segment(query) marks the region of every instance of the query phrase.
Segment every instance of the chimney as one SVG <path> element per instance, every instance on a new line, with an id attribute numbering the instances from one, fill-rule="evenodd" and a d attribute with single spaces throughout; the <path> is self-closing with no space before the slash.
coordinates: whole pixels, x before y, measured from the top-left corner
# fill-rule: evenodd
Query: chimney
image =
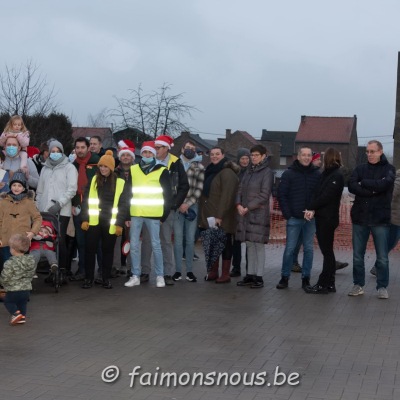
<path id="1" fill-rule="evenodd" d="M 226 139 L 230 139 L 229 138 L 231 135 L 231 129 L 226 129 Z"/>
<path id="2" fill-rule="evenodd" d="M 302 115 L 301 118 L 301 123 L 304 123 L 305 121 L 306 115 Z"/>

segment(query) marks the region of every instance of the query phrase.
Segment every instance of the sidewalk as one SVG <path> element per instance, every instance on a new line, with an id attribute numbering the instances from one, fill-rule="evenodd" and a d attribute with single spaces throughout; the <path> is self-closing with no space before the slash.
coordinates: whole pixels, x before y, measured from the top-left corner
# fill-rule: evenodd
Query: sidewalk
<path id="1" fill-rule="evenodd" d="M 194 263 L 194 272 L 198 279 L 198 283 L 178 282 L 172 287 L 156 288 L 153 280 L 138 287 L 124 288 L 124 278 L 113 279 L 114 290 L 97 287 L 84 291 L 77 282 L 70 283 L 57 294 L 40 279 L 31 298 L 27 323 L 20 326 L 7 326 L 8 316 L 4 307 L 0 307 L 0 351 L 2 363 L 0 374 L 0 398 L 5 399 L 70 400 L 74 399 L 225 400 L 287 400 L 390 400 L 400 398 L 400 352 L 399 278 L 398 268 L 400 255 L 397 251 L 390 255 L 391 269 L 390 300 L 378 300 L 375 288 L 375 279 L 368 271 L 373 262 L 372 258 L 367 259 L 365 295 L 353 298 L 346 295 L 352 285 L 351 252 L 337 252 L 337 259 L 351 263 L 337 274 L 337 294 L 307 295 L 301 288 L 301 275 L 292 273 L 289 290 L 278 290 L 274 287 L 279 280 L 283 246 L 268 245 L 268 260 L 264 276 L 265 286 L 262 290 L 236 287 L 237 277 L 229 284 L 221 285 L 204 281 L 204 258 L 200 246 L 195 250 L 202 258 Z M 175 388 L 164 385 L 143 385 L 165 373 L 176 373 L 184 384 L 195 373 L 209 374 L 214 371 L 229 373 L 232 384 L 197 385 L 185 384 Z M 103 369 L 113 365 L 119 368 L 121 376 L 113 383 L 104 383 L 101 377 Z M 267 381 L 271 386 L 234 384 L 246 374 L 248 384 L 252 373 L 259 374 L 256 382 Z M 321 268 L 321 253 L 316 249 L 311 283 L 315 283 Z M 277 380 L 282 383 L 283 373 L 299 384 L 274 386 L 274 375 L 278 366 Z M 130 372 L 136 367 L 136 374 L 132 388 Z"/>

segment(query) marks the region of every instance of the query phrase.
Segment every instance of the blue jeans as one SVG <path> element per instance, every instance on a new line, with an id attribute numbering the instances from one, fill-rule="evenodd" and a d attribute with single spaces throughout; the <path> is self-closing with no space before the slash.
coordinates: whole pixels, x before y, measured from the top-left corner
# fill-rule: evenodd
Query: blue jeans
<path id="1" fill-rule="evenodd" d="M 164 274 L 163 255 L 160 240 L 160 221 L 157 219 L 138 217 L 131 217 L 130 236 L 130 247 L 131 265 L 132 263 L 131 271 L 133 275 L 140 276 L 141 272 L 140 259 L 141 261 L 140 252 L 141 248 L 140 241 L 140 234 L 144 223 L 149 233 L 153 254 L 155 266 L 155 271 L 157 276 L 163 276 Z"/>
<path id="2" fill-rule="evenodd" d="M 181 213 L 177 211 L 174 217 L 174 223 L 173 227 L 174 231 L 174 247 L 175 267 L 177 272 L 182 272 L 182 257 L 185 252 L 186 264 L 186 272 L 192 272 L 193 259 L 194 253 L 194 244 L 195 236 L 197 228 L 197 217 L 192 221 L 187 220 Z M 198 214 L 198 205 L 194 203 L 190 208 Z M 185 233 L 185 250 L 183 247 L 184 237 Z"/>
<path id="3" fill-rule="evenodd" d="M 293 263 L 294 258 L 294 254 L 300 235 L 303 237 L 303 246 L 304 252 L 302 268 L 302 278 L 309 278 L 311 273 L 313 258 L 313 246 L 315 230 L 315 220 L 308 221 L 305 219 L 291 218 L 287 221 L 286 228 L 286 245 L 283 256 L 282 268 L 281 273 L 283 277 L 289 277 Z"/>
<path id="4" fill-rule="evenodd" d="M 377 258 L 376 261 L 376 288 L 387 287 L 389 282 L 389 265 L 388 252 L 389 231 L 390 229 L 388 225 L 372 226 L 368 226 L 353 224 L 352 229 L 353 255 L 353 281 L 354 285 L 365 286 L 365 267 L 364 260 L 366 248 L 370 233 L 372 234 Z"/>

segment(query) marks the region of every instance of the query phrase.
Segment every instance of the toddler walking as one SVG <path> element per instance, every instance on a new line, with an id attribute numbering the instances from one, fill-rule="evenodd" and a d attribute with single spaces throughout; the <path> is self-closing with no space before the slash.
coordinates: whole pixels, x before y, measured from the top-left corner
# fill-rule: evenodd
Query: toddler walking
<path id="1" fill-rule="evenodd" d="M 6 291 L 4 302 L 5 307 L 10 314 L 10 325 L 13 325 L 25 323 L 25 319 L 27 310 L 27 304 L 32 286 L 32 281 L 35 271 L 35 261 L 33 257 L 25 254 L 29 249 L 30 245 L 30 241 L 26 235 L 20 234 L 15 234 L 10 237 L 9 244 L 12 257 L 5 262 L 3 270 L 0 277 L 0 283 Z"/>

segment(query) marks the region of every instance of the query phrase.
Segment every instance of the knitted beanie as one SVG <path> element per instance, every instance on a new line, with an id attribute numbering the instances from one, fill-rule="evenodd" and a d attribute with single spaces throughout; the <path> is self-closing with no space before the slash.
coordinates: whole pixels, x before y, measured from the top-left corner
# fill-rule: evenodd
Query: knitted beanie
<path id="1" fill-rule="evenodd" d="M 23 171 L 19 170 L 15 171 L 10 181 L 9 182 L 9 186 L 11 189 L 12 184 L 18 182 L 16 183 L 20 183 L 23 187 L 27 187 L 25 174 Z"/>
<path id="2" fill-rule="evenodd" d="M 246 156 L 250 158 L 250 150 L 246 148 L 239 148 L 237 152 L 237 160 L 239 163 L 240 158 L 244 156 Z"/>
<path id="3" fill-rule="evenodd" d="M 53 139 L 55 140 L 51 140 L 49 144 L 49 152 L 51 152 L 51 150 L 55 147 L 59 148 L 60 149 L 62 153 L 64 153 L 64 149 L 62 143 L 57 140 Z"/>
<path id="4" fill-rule="evenodd" d="M 102 165 L 107 167 L 113 172 L 115 168 L 115 160 L 113 156 L 113 152 L 111 150 L 107 150 L 105 154 L 101 157 L 97 165 L 99 166 Z"/>

